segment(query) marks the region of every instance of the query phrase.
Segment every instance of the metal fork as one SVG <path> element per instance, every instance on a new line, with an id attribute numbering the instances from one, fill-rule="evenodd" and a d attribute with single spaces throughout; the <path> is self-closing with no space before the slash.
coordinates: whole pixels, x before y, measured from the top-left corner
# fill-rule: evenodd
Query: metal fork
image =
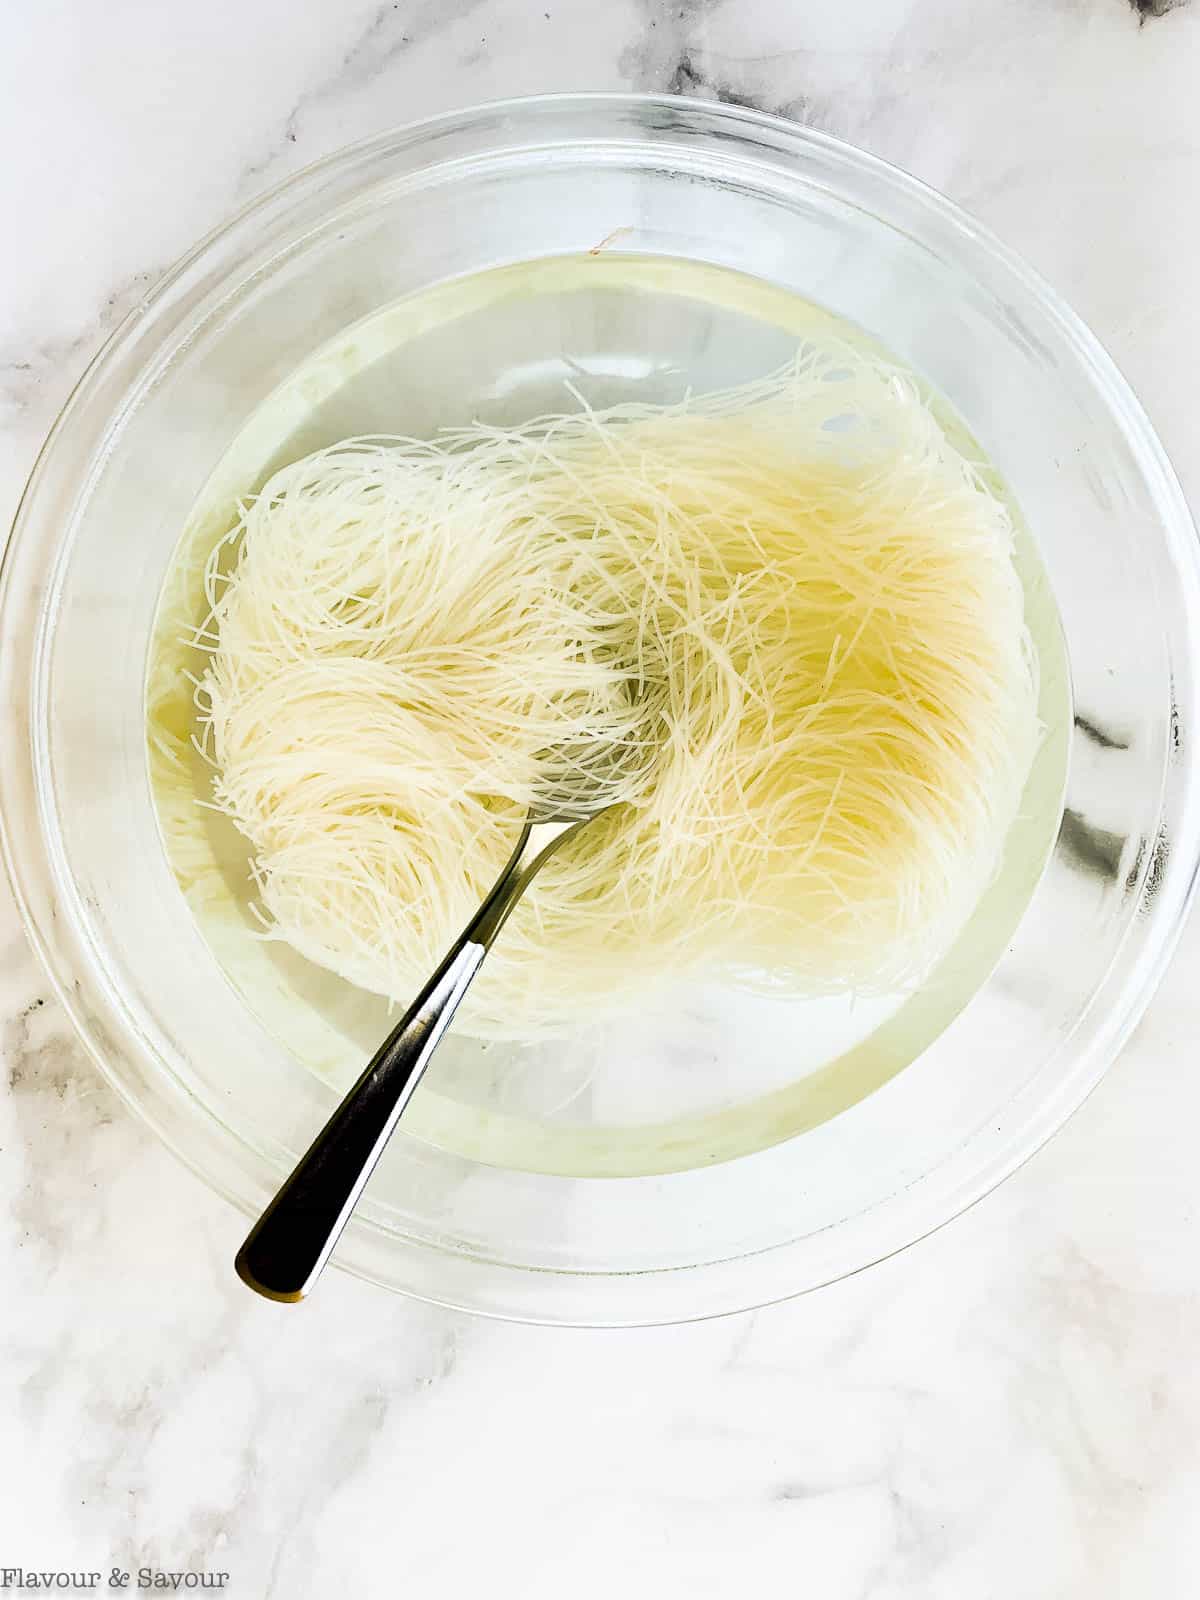
<path id="1" fill-rule="evenodd" d="M 235 1260 L 236 1272 L 251 1289 L 272 1300 L 294 1303 L 308 1295 L 331 1254 L 441 1038 L 510 912 L 542 865 L 562 843 L 609 807 L 606 799 L 584 812 L 576 800 L 569 815 L 555 808 L 568 801 L 553 796 L 526 820 L 510 859 L 472 920 L 307 1151 L 248 1235 Z"/>

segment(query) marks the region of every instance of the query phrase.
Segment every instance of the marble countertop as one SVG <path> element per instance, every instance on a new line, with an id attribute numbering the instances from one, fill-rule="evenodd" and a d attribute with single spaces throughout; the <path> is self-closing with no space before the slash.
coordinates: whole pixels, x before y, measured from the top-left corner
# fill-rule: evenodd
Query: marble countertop
<path id="1" fill-rule="evenodd" d="M 752 1315 L 679 1329 L 607 1334 L 498 1326 L 389 1297 L 335 1273 L 301 1315 L 253 1300 L 228 1270 L 241 1219 L 172 1160 L 123 1109 L 85 1060 L 24 941 L 6 889 L 0 909 L 0 1570 L 95 1570 L 228 1572 L 223 1592 L 256 1600 L 407 1593 L 434 1600 L 483 1592 L 532 1600 L 801 1593 L 825 1600 L 1180 1600 L 1200 1592 L 1200 1091 L 1193 1044 L 1200 1032 L 1200 925 L 1194 924 L 1150 1013 L 1099 1090 L 1044 1152 L 968 1216 L 891 1262 L 808 1299 Z M 102 337 L 173 258 L 250 196 L 331 149 L 405 120 L 498 95 L 571 88 L 663 88 L 776 109 L 868 147 L 951 194 L 1033 262 L 1090 322 L 1139 392 L 1198 505 L 1200 7 L 1181 0 L 871 0 L 835 7 L 812 0 L 307 0 L 219 0 L 183 7 L 138 0 L 44 0 L 0 15 L 0 211 L 10 223 L 0 261 L 0 516 L 7 522 L 42 434 Z"/>

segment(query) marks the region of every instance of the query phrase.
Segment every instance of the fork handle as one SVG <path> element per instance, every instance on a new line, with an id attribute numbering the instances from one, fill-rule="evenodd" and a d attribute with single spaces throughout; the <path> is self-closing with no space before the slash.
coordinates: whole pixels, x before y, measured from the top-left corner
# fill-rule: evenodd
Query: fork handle
<path id="1" fill-rule="evenodd" d="M 432 1054 L 482 963 L 487 947 L 463 936 L 430 980 L 336 1110 L 250 1232 L 235 1259 L 235 1268 L 242 1281 L 261 1295 L 277 1301 L 298 1302 L 308 1294 L 330 1256 L 419 1081 Z"/>
<path id="2" fill-rule="evenodd" d="M 275 1301 L 298 1302 L 309 1293 L 328 1260 L 442 1036 L 510 912 L 547 857 L 584 822 L 584 818 L 525 822 L 511 856 L 473 919 L 336 1110 L 250 1232 L 235 1259 L 235 1270 L 248 1287 Z"/>
<path id="3" fill-rule="evenodd" d="M 444 1032 L 472 982 L 496 934 L 563 829 L 526 822 L 512 856 L 474 918 L 325 1125 L 250 1232 L 235 1259 L 235 1270 L 246 1285 L 265 1297 L 281 1302 L 299 1302 L 308 1294 L 328 1260 Z"/>

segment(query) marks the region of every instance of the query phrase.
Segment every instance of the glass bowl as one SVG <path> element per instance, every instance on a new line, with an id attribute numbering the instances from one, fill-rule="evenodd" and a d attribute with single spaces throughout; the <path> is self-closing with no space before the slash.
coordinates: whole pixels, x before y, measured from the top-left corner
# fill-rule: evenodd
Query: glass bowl
<path id="1" fill-rule="evenodd" d="M 193 507 L 254 456 L 254 472 L 312 430 L 312 415 L 350 378 L 429 425 L 464 421 L 463 404 L 525 412 L 581 340 L 621 361 L 581 363 L 602 390 L 653 394 L 673 345 L 689 344 L 689 362 L 750 360 L 765 326 L 744 301 L 708 333 L 672 319 L 679 274 L 722 268 L 780 303 L 797 295 L 855 324 L 938 390 L 997 467 L 1033 536 L 1062 620 L 1071 691 L 1049 628 L 1042 669 L 1068 713 L 1015 830 L 1021 905 L 958 953 L 959 1000 L 939 1007 L 917 994 L 903 1010 L 906 1049 L 880 1047 L 883 1027 L 813 1055 L 811 1011 L 773 1000 L 643 1017 L 602 1041 L 564 1042 L 521 1067 L 465 1044 L 420 1091 L 336 1257 L 343 1266 L 385 1286 L 477 1312 L 548 1322 L 612 1325 L 680 1320 L 742 1309 L 815 1288 L 893 1252 L 960 1212 L 1033 1152 L 1084 1098 L 1140 1016 L 1176 940 L 1196 875 L 1200 811 L 1190 739 L 1200 636 L 1200 588 L 1194 530 L 1166 458 L 1136 401 L 1093 337 L 1033 274 L 960 211 L 907 176 L 826 136 L 742 109 L 668 98 L 582 95 L 509 102 L 435 119 L 331 156 L 250 206 L 165 276 L 92 364 L 56 424 L 30 479 L 5 558 L 0 617 L 4 715 L 0 783 L 6 858 L 28 930 L 81 1037 L 118 1092 L 195 1171 L 249 1214 L 259 1210 L 328 1111 L 379 1020 L 339 999 L 307 1055 L 288 1020 L 315 1016 L 302 976 L 279 968 L 272 1016 L 246 1001 L 189 909 L 163 847 L 145 754 L 145 672 L 165 571 Z M 432 340 L 384 366 L 364 333 L 419 291 L 513 264 L 602 258 L 610 275 L 634 257 L 662 268 L 665 298 L 632 314 L 563 315 L 544 291 L 478 323 L 465 361 Z M 1031 602 L 1052 614 L 1040 568 L 1025 577 Z M 1035 813 L 1053 818 L 1042 849 L 1029 831 Z M 550 1103 L 557 1074 L 571 1109 Z"/>

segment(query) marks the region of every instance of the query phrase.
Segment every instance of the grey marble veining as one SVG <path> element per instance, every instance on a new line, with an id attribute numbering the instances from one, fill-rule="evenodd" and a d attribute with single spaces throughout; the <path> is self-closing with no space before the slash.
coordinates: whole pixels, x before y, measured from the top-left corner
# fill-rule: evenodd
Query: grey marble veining
<path id="1" fill-rule="evenodd" d="M 723 1323 L 619 1336 L 490 1325 L 385 1296 L 334 1274 L 300 1314 L 252 1301 L 228 1270 L 241 1221 L 159 1148 L 91 1069 L 28 950 L 6 892 L 0 908 L 0 1567 L 228 1569 L 228 1593 L 256 1600 L 409 1593 L 436 1600 L 483 1592 L 521 1600 L 800 1592 L 831 1600 L 1187 1600 L 1200 1572 L 1200 1314 L 1196 926 L 1145 1021 L 1104 1084 L 1052 1145 L 975 1212 L 894 1261 L 805 1301 Z M 856 140 L 952 193 L 1043 270 L 1093 325 L 1135 383 L 1193 494 L 1200 491 L 1194 397 L 1200 328 L 1193 278 L 1200 240 L 1200 6 L 1161 0 L 879 0 L 843 7 L 769 0 L 476 1 L 157 7 L 66 0 L 0 17 L 0 203 L 20 224 L 0 259 L 0 514 L 9 515 L 42 436 L 91 353 L 170 260 L 247 198 L 336 146 L 414 117 L 499 95 L 581 87 L 667 89 L 764 107 Z M 1097 761 L 1123 735 L 1081 718 Z"/>

